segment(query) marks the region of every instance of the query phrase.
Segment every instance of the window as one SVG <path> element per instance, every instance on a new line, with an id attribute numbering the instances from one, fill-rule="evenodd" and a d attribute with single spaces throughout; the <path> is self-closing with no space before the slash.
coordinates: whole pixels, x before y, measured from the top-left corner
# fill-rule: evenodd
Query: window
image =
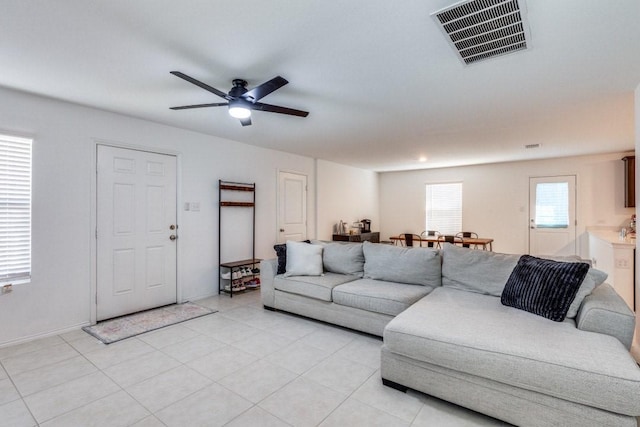
<path id="1" fill-rule="evenodd" d="M 29 282 L 31 275 L 31 162 L 32 140 L 28 139 L 0 134 L 0 285 Z"/>
<path id="2" fill-rule="evenodd" d="M 569 223 L 569 186 L 568 182 L 556 182 L 552 183 L 538 183 L 536 187 L 536 213 L 535 223 L 537 228 L 567 228 Z"/>
<path id="3" fill-rule="evenodd" d="M 456 234 L 462 230 L 462 183 L 445 183 L 441 184 L 426 184 L 426 230 L 434 230 L 444 234 Z"/>

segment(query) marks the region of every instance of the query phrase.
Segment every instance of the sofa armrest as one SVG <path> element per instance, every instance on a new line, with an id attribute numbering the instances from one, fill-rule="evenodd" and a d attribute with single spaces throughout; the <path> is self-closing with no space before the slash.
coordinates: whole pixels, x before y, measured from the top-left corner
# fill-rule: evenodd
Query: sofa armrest
<path id="1" fill-rule="evenodd" d="M 262 260 L 260 264 L 261 295 L 263 307 L 275 308 L 275 295 L 273 282 L 277 273 L 278 263 L 277 257 L 273 259 Z"/>
<path id="2" fill-rule="evenodd" d="M 625 302 L 609 284 L 604 283 L 594 289 L 592 293 L 586 297 L 581 306 L 576 319 L 577 327 L 582 330 L 601 333 L 613 336 L 617 338 L 628 348 L 630 348 L 633 338 L 635 327 L 635 315 L 629 308 Z"/>

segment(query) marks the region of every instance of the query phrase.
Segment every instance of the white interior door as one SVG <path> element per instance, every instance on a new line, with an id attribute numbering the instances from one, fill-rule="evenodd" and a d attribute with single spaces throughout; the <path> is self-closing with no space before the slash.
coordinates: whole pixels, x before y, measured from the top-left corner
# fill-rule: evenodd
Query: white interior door
<path id="1" fill-rule="evenodd" d="M 307 176 L 288 172 L 279 172 L 278 233 L 278 242 L 282 243 L 288 240 L 300 241 L 307 239 Z"/>
<path id="2" fill-rule="evenodd" d="M 577 254 L 576 241 L 576 176 L 541 177 L 530 178 L 530 207 L 529 230 L 529 254 L 534 255 L 573 255 Z"/>
<path id="3" fill-rule="evenodd" d="M 176 240 L 176 156 L 98 145 L 97 157 L 97 321 L 177 302 L 176 266 L 177 262 Z"/>

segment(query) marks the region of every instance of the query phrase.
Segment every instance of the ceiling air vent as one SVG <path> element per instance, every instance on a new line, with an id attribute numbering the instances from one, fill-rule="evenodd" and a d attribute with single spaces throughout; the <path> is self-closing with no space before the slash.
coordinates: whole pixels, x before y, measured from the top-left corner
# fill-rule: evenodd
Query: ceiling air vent
<path id="1" fill-rule="evenodd" d="M 526 10 L 524 6 L 524 0 L 473 0 L 461 2 L 431 14 L 434 18 L 461 59 L 467 65 L 490 58 L 527 49 L 528 27 L 526 20 Z"/>

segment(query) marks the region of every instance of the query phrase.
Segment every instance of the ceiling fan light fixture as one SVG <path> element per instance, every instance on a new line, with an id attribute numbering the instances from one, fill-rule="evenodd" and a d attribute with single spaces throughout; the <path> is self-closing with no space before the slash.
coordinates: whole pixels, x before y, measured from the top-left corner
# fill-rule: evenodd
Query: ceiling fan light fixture
<path id="1" fill-rule="evenodd" d="M 233 118 L 244 119 L 249 118 L 251 115 L 251 110 L 241 105 L 234 105 L 230 104 L 229 107 L 229 112 L 230 116 L 235 117 Z"/>

